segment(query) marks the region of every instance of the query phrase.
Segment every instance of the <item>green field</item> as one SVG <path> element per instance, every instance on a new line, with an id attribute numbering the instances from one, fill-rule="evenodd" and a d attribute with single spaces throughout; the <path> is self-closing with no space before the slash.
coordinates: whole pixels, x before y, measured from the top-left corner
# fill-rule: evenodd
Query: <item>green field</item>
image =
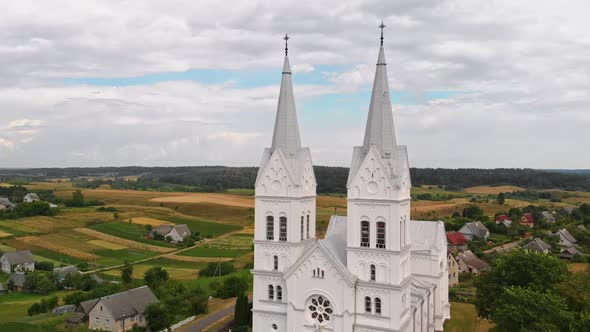
<path id="1" fill-rule="evenodd" d="M 148 244 L 153 245 L 165 247 L 173 247 L 175 246 L 164 241 L 158 241 L 147 239 L 145 239 L 146 228 L 143 226 L 127 222 L 107 222 L 105 223 L 99 223 L 91 225 L 88 228 L 107 234 L 125 239 Z"/>
<path id="2" fill-rule="evenodd" d="M 488 332 L 493 325 L 487 320 L 478 318 L 474 305 L 465 303 L 451 302 L 451 319 L 444 324 L 444 332 L 466 332 L 470 331 L 479 332 Z"/>
<path id="3" fill-rule="evenodd" d="M 176 224 L 186 224 L 190 228 L 192 232 L 198 232 L 201 234 L 206 236 L 217 237 L 226 233 L 237 230 L 241 229 L 240 226 L 211 221 L 195 220 L 186 218 L 176 217 L 166 217 L 161 219 L 163 220 L 172 222 Z"/>
<path id="4" fill-rule="evenodd" d="M 247 254 L 252 250 L 244 249 L 227 249 L 211 247 L 197 247 L 188 250 L 178 254 L 182 256 L 203 257 L 224 257 L 235 258 Z"/>

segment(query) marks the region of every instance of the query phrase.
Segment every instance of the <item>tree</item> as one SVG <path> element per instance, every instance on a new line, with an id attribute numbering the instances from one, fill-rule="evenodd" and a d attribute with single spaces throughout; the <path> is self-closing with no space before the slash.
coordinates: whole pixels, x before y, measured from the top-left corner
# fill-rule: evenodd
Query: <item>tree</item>
<path id="1" fill-rule="evenodd" d="M 505 202 L 505 196 L 503 192 L 500 192 L 498 195 L 497 200 L 498 204 L 503 205 Z"/>
<path id="2" fill-rule="evenodd" d="M 221 276 L 232 273 L 235 269 L 234 265 L 230 262 L 209 262 L 205 268 L 199 271 L 199 276 L 204 276 L 208 277 L 217 276 Z"/>
<path id="3" fill-rule="evenodd" d="M 490 318 L 498 305 L 499 295 L 503 293 L 504 289 L 512 286 L 527 287 L 534 291 L 544 292 L 568 277 L 569 272 L 566 264 L 555 257 L 547 255 L 529 254 L 522 250 L 515 250 L 509 253 L 499 256 L 495 263 L 494 268 L 490 271 L 482 273 L 475 281 L 476 292 L 475 303 L 478 313 L 481 317 Z"/>
<path id="4" fill-rule="evenodd" d="M 475 205 L 471 205 L 463 209 L 463 217 L 473 219 L 475 220 L 480 219 L 484 216 L 484 212 L 479 206 Z"/>
<path id="5" fill-rule="evenodd" d="M 199 287 L 193 289 L 190 296 L 191 314 L 196 315 L 208 312 L 208 300 L 209 296 L 204 290 Z"/>
<path id="6" fill-rule="evenodd" d="M 569 277 L 555 287 L 555 291 L 563 297 L 564 297 L 570 309 L 576 312 L 586 312 L 590 313 L 590 269 L 580 273 L 573 273 L 568 276 Z"/>
<path id="7" fill-rule="evenodd" d="M 235 297 L 240 296 L 246 292 L 248 288 L 248 281 L 242 278 L 235 276 L 231 276 L 224 280 L 223 283 L 215 282 L 211 282 L 210 286 L 214 291 L 216 297 L 225 298 Z"/>
<path id="8" fill-rule="evenodd" d="M 237 298 L 235 306 L 234 319 L 234 324 L 236 327 L 247 326 L 249 325 L 250 318 L 249 317 L 249 302 L 248 298 L 246 294 L 242 294 Z"/>
<path id="9" fill-rule="evenodd" d="M 153 290 L 157 290 L 161 285 L 169 279 L 168 272 L 164 269 L 160 267 L 153 267 L 146 271 L 144 275 L 144 280 L 149 287 Z"/>
<path id="10" fill-rule="evenodd" d="M 499 298 L 496 307 L 492 316 L 497 326 L 497 331 L 512 331 L 516 332 L 523 331 L 569 331 L 573 321 L 573 314 L 569 312 L 564 299 L 550 291 L 547 292 L 537 291 L 527 288 L 517 287 L 508 287 L 503 292 Z"/>
<path id="11" fill-rule="evenodd" d="M 72 193 L 72 200 L 70 204 L 75 207 L 80 207 L 84 206 L 84 197 L 80 189 L 76 190 Z"/>
<path id="12" fill-rule="evenodd" d="M 147 306 L 145 310 L 145 317 L 147 321 L 147 326 L 150 331 L 158 331 L 169 328 L 173 320 L 173 316 L 159 303 L 154 303 Z"/>
<path id="13" fill-rule="evenodd" d="M 42 271 L 53 271 L 54 267 L 54 264 L 50 262 L 40 261 L 42 262 L 35 262 L 35 270 Z"/>
<path id="14" fill-rule="evenodd" d="M 133 267 L 127 260 L 122 270 L 121 271 L 121 278 L 124 284 L 126 285 L 130 285 L 133 281 Z"/>

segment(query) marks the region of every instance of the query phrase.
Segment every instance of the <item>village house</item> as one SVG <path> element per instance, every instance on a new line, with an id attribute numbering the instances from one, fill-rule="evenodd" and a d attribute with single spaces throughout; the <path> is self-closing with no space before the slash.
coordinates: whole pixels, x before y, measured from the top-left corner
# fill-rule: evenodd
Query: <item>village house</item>
<path id="1" fill-rule="evenodd" d="M 467 250 L 466 252 L 460 253 L 455 257 L 459 265 L 459 272 L 462 273 L 468 272 L 478 276 L 480 272 L 489 270 L 489 264 L 479 258 L 471 251 Z"/>
<path id="2" fill-rule="evenodd" d="M 573 236 L 567 229 L 563 228 L 563 229 L 557 231 L 554 235 L 558 235 L 560 239 L 559 244 L 562 248 L 566 248 L 574 246 L 577 246 L 577 241 Z"/>
<path id="3" fill-rule="evenodd" d="M 551 246 L 541 239 L 539 238 L 535 238 L 528 243 L 524 246 L 523 247 L 524 250 L 528 252 L 534 252 L 548 254 L 551 250 Z"/>
<path id="4" fill-rule="evenodd" d="M 451 252 L 449 250 L 447 259 L 448 263 L 448 269 L 449 287 L 456 285 L 459 283 L 459 264 Z"/>
<path id="5" fill-rule="evenodd" d="M 458 231 L 463 234 L 468 241 L 476 240 L 480 240 L 487 241 L 490 234 L 489 230 L 479 221 L 467 223 Z"/>
<path id="6" fill-rule="evenodd" d="M 552 213 L 548 211 L 543 211 L 541 214 L 542 217 L 545 222 L 551 223 L 555 223 L 556 221 L 554 213 Z"/>
<path id="7" fill-rule="evenodd" d="M 30 203 L 40 201 L 40 200 L 39 196 L 35 193 L 29 193 L 24 196 L 23 201 L 25 203 Z"/>
<path id="8" fill-rule="evenodd" d="M 172 226 L 173 225 L 163 224 L 153 229 L 150 233 L 150 237 L 153 238 L 156 233 L 162 235 L 165 239 L 170 237 L 172 242 L 181 242 L 185 238 L 192 234 L 188 226 L 184 224 Z"/>
<path id="9" fill-rule="evenodd" d="M 144 311 L 148 305 L 159 302 L 149 287 L 143 286 L 131 290 L 99 298 L 89 312 L 88 316 L 89 322 L 89 329 L 95 330 L 114 331 L 123 331 L 130 330 L 135 326 L 143 327 L 147 325 L 144 315 Z"/>
<path id="10" fill-rule="evenodd" d="M 533 217 L 531 213 L 526 213 L 521 217 L 521 221 L 520 224 L 531 228 L 535 226 L 535 222 Z"/>
<path id="11" fill-rule="evenodd" d="M 584 252 L 583 254 L 576 246 L 572 246 L 562 250 L 558 256 L 563 259 L 571 259 L 575 257 L 576 256 L 584 256 Z"/>
<path id="12" fill-rule="evenodd" d="M 447 246 L 448 250 L 461 251 L 465 250 L 467 246 L 467 240 L 463 234 L 459 232 L 447 232 L 446 237 L 447 235 Z"/>
<path id="13" fill-rule="evenodd" d="M 0 210 L 9 209 L 14 207 L 14 205 L 8 198 L 0 197 Z"/>
<path id="14" fill-rule="evenodd" d="M 11 291 L 18 292 L 22 292 L 24 288 L 24 285 L 26 280 L 26 276 L 24 272 L 15 272 L 10 275 L 7 281 L 7 289 Z"/>
<path id="15" fill-rule="evenodd" d="M 509 216 L 505 215 L 501 215 L 497 216 L 495 221 L 496 225 L 503 225 L 508 228 L 509 227 L 511 226 L 512 222 L 512 221 Z"/>
<path id="16" fill-rule="evenodd" d="M 68 275 L 74 276 L 80 274 L 79 270 L 74 266 L 71 265 L 69 266 L 54 268 L 53 271 L 54 273 L 56 278 L 56 282 L 60 283 L 64 281 Z"/>
<path id="17" fill-rule="evenodd" d="M 19 272 L 23 272 L 34 271 L 35 267 L 35 261 L 30 251 L 28 250 L 21 251 L 13 252 L 3 254 L 0 258 L 0 263 L 2 272 L 6 273 Z"/>
<path id="18" fill-rule="evenodd" d="M 1 282 L 0 283 L 0 295 L 6 294 L 5 293 L 6 291 Z"/>

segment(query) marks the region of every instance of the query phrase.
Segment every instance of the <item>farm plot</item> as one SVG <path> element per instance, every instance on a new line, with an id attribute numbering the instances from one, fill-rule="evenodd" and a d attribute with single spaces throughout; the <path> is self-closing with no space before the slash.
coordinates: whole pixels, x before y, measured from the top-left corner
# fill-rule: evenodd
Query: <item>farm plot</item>
<path id="1" fill-rule="evenodd" d="M 153 227 L 155 227 L 159 226 L 163 224 L 171 224 L 171 222 L 168 222 L 153 218 L 145 217 L 136 217 L 130 219 L 132 223 L 140 225 L 149 225 Z"/>
<path id="2" fill-rule="evenodd" d="M 130 261 L 130 262 L 142 260 L 152 257 L 158 254 L 154 252 L 142 250 L 131 248 L 115 250 L 104 249 L 94 252 L 102 258 L 96 260 L 96 263 L 101 266 L 112 266 L 122 264 L 126 261 Z"/>
<path id="3" fill-rule="evenodd" d="M 217 237 L 230 232 L 241 229 L 241 227 L 236 225 L 226 224 L 217 222 L 197 220 L 185 218 L 175 217 L 164 217 L 161 219 L 178 224 L 186 224 L 190 228 L 193 233 L 197 232 L 208 237 Z"/>
<path id="4" fill-rule="evenodd" d="M 7 237 L 11 236 L 13 234 L 0 230 L 0 238 Z"/>
<path id="5" fill-rule="evenodd" d="M 156 241 L 145 238 L 146 229 L 142 226 L 127 222 L 106 222 L 104 223 L 99 223 L 91 225 L 87 228 L 106 234 L 111 235 L 115 237 L 143 243 L 153 246 L 166 247 L 170 248 L 174 246 L 166 242 L 162 241 Z"/>
<path id="6" fill-rule="evenodd" d="M 40 232 L 36 229 L 28 226 L 16 221 L 0 221 L 0 230 L 5 232 L 10 233 L 16 236 L 23 236 L 28 235 L 39 234 Z"/>
<path id="7" fill-rule="evenodd" d="M 192 280 L 198 278 L 198 270 L 194 269 L 180 268 L 169 267 L 165 267 L 165 269 L 168 273 L 171 278 L 177 280 Z M 154 267 L 154 265 L 148 264 L 138 264 L 133 266 L 133 279 L 143 279 L 145 272 Z M 104 274 L 111 276 L 118 277 L 121 275 L 121 269 L 115 269 L 104 272 Z"/>
<path id="8" fill-rule="evenodd" d="M 243 233 L 239 235 L 234 235 L 218 240 L 208 242 L 198 247 L 192 248 L 178 254 L 180 256 L 203 257 L 224 257 L 235 258 L 247 254 L 252 251 L 252 242 L 253 238 L 249 236 L 245 236 Z"/>
<path id="9" fill-rule="evenodd" d="M 85 234 L 100 240 L 104 240 L 108 242 L 114 242 L 127 247 L 132 248 L 149 251 L 160 253 L 165 253 L 170 252 L 175 250 L 173 248 L 169 248 L 158 246 L 148 244 L 135 241 L 129 240 L 101 232 L 93 229 L 87 228 L 76 228 L 75 231 L 82 234 Z"/>
<path id="10" fill-rule="evenodd" d="M 164 197 L 159 197 L 151 199 L 151 201 L 161 203 L 210 203 L 229 206 L 234 206 L 248 208 L 254 208 L 254 199 L 253 197 L 224 194 L 206 193 L 190 193 L 180 195 Z"/>
<path id="11" fill-rule="evenodd" d="M 15 249 L 16 250 L 30 250 L 35 258 L 39 259 L 41 261 L 49 261 L 62 263 L 67 264 L 77 264 L 86 261 L 83 259 L 71 256 L 64 252 L 56 251 L 37 245 L 38 244 L 24 242 L 17 239 L 8 239 L 3 241 L 7 246 Z"/>
<path id="12" fill-rule="evenodd" d="M 99 240 L 95 239 L 96 240 L 91 240 L 87 242 L 91 244 L 93 244 L 92 245 L 106 249 L 115 250 L 120 250 L 128 248 L 129 247 L 119 244 L 103 240 Z"/>
<path id="13" fill-rule="evenodd" d="M 62 253 L 68 256 L 85 260 L 91 260 L 99 257 L 88 252 L 65 245 L 63 243 L 51 241 L 50 239 L 44 237 L 36 236 L 28 236 L 26 237 L 17 238 L 17 240 L 22 242 L 26 244 L 33 244 L 37 246 L 56 252 Z"/>
<path id="14" fill-rule="evenodd" d="M 219 222 L 237 225 L 246 225 L 253 224 L 254 220 L 254 209 L 241 207 L 217 204 L 207 203 L 162 203 L 164 207 L 172 209 L 179 213 L 197 217 L 206 220 L 213 220 Z"/>

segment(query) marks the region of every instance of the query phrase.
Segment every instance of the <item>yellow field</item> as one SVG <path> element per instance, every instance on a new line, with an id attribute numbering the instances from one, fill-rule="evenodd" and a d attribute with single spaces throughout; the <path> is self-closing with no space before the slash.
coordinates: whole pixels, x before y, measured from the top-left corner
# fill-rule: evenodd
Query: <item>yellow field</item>
<path id="1" fill-rule="evenodd" d="M 242 196 L 225 194 L 205 193 L 189 193 L 175 196 L 161 197 L 150 199 L 154 202 L 169 203 L 208 203 L 232 206 L 251 208 L 254 207 L 254 197 Z"/>
<path id="2" fill-rule="evenodd" d="M 586 263 L 572 263 L 568 265 L 570 272 L 584 272 L 590 268 L 590 264 Z"/>
<path id="3" fill-rule="evenodd" d="M 165 224 L 172 224 L 171 222 L 163 221 L 158 219 L 146 217 L 134 217 L 136 218 L 131 218 L 132 223 L 143 225 L 150 225 L 156 227 Z"/>
<path id="4" fill-rule="evenodd" d="M 13 234 L 0 230 L 0 238 L 11 236 Z"/>
<path id="5" fill-rule="evenodd" d="M 520 187 L 514 186 L 477 186 L 475 187 L 465 188 L 464 191 L 468 193 L 481 194 L 491 194 L 496 195 L 500 193 L 500 192 L 504 192 L 521 191 L 526 189 Z"/>
<path id="6" fill-rule="evenodd" d="M 126 246 L 119 244 L 103 240 L 91 240 L 87 242 L 95 246 L 107 249 L 116 250 L 120 250 L 128 248 Z"/>
<path id="7" fill-rule="evenodd" d="M 165 267 L 166 270 L 172 279 L 179 280 L 195 280 L 198 276 L 198 270 L 192 269 L 177 268 Z M 146 271 L 154 266 L 149 265 L 140 264 L 136 265 L 133 265 L 133 278 L 138 279 L 143 278 Z M 122 270 L 118 269 L 115 269 L 104 272 L 105 274 L 115 276 L 120 276 Z"/>
<path id="8" fill-rule="evenodd" d="M 170 252 L 176 250 L 173 248 L 169 248 L 152 245 L 142 243 L 121 238 L 103 233 L 87 228 L 76 228 L 75 231 L 82 234 L 88 235 L 92 237 L 110 242 L 114 242 L 128 247 L 133 248 L 155 252 L 161 253 L 165 253 Z"/>
<path id="9" fill-rule="evenodd" d="M 170 254 L 168 255 L 163 256 L 168 259 L 186 262 L 211 262 L 226 261 L 230 261 L 234 259 L 225 257 L 224 258 L 214 257 L 198 257 L 174 255 Z"/>
<path id="10" fill-rule="evenodd" d="M 64 245 L 57 242 L 50 241 L 47 239 L 42 238 L 38 236 L 28 236 L 15 239 L 24 243 L 28 243 L 36 245 L 36 246 L 45 248 L 53 251 L 60 252 L 69 256 L 86 260 L 91 260 L 99 257 L 93 254 L 74 248 L 69 247 Z"/>

